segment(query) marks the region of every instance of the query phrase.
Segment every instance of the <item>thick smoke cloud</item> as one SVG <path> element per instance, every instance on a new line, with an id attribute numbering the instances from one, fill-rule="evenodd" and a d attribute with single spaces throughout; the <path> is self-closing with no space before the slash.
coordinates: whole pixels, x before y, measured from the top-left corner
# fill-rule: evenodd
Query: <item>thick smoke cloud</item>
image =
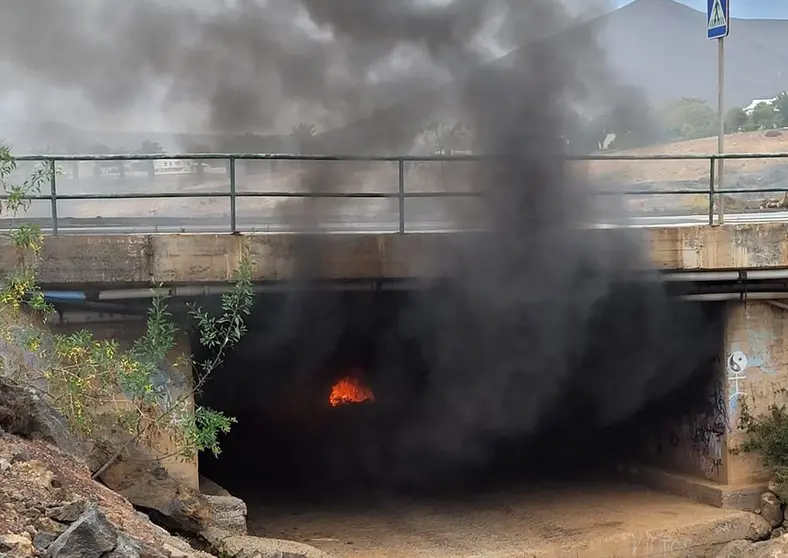
<path id="1" fill-rule="evenodd" d="M 552 0 L 458 0 L 438 2 L 411 0 L 242 0 L 208 3 L 145 0 L 87 3 L 74 0 L 7 0 L 0 19 L 0 61 L 41 86 L 81 92 L 100 112 L 122 111 L 145 102 L 154 90 L 164 90 L 163 108 L 184 100 L 195 107 L 196 117 L 211 131 L 239 132 L 288 127 L 300 120 L 321 120 L 330 131 L 317 138 L 321 152 L 394 152 L 411 150 L 430 118 L 443 117 L 464 122 L 473 151 L 497 155 L 494 161 L 476 165 L 463 179 L 485 195 L 472 213 L 488 230 L 484 235 L 458 235 L 440 261 L 429 263 L 439 279 L 430 292 L 411 296 L 395 329 L 383 332 L 368 365 L 392 379 L 410 372 L 397 369 L 403 347 L 389 340 L 406 335 L 429 374 L 409 404 L 409 416 L 386 441 L 395 443 L 395 456 L 372 456 L 370 466 L 410 476 L 484 462 L 493 443 L 530 436 L 557 420 L 578 420 L 586 429 L 627 419 L 651 397 L 665 395 L 693 374 L 713 340 L 698 308 L 680 307 L 668 299 L 659 283 L 634 280 L 635 271 L 645 268 L 644 248 L 635 234 L 587 230 L 597 213 L 592 185 L 577 167 L 568 168 L 561 160 L 579 108 L 606 102 L 606 91 L 619 91 L 590 26 L 582 24 L 591 3 L 579 0 L 574 7 Z M 252 333 L 241 351 L 252 359 L 262 351 L 290 344 L 299 346 L 283 369 L 257 372 L 292 376 L 277 382 L 299 381 L 320 368 L 349 319 L 340 306 L 303 294 L 269 315 L 276 333 L 261 339 Z M 314 191 L 328 190 L 346 177 L 334 167 L 320 166 L 306 173 L 303 184 Z M 225 402 L 242 399 L 254 380 L 246 368 L 224 392 Z M 307 240 L 298 256 L 307 280 L 321 256 Z M 314 226 L 324 214 L 318 201 L 301 208 Z M 501 61 L 489 63 L 495 54 L 526 45 Z"/>
<path id="2" fill-rule="evenodd" d="M 6 104 L 0 104 L 0 120 L 41 117 L 57 120 L 72 114 L 77 105 L 93 115 L 87 127 L 108 127 L 128 113 L 163 112 L 174 132 L 197 128 L 213 132 L 287 132 L 299 121 L 320 122 L 325 129 L 347 124 L 387 106 L 445 83 L 500 53 L 554 33 L 571 22 L 556 13 L 560 8 L 523 7 L 513 0 L 373 3 L 338 0 L 321 1 L 257 0 L 205 0 L 198 2 L 146 0 L 118 5 L 108 2 L 85 3 L 74 0 L 34 0 L 17 5 L 7 0 L 0 23 L 0 64 Z M 416 102 L 408 110 L 421 113 L 433 107 Z M 578 3 L 588 14 L 597 2 Z M 586 64 L 599 65 L 592 56 L 585 56 Z M 383 130 L 378 137 L 392 137 Z"/>
<path id="3" fill-rule="evenodd" d="M 221 2 L 186 2 L 155 0 L 125 3 L 36 0 L 4 7 L 0 30 L 0 60 L 8 70 L 4 75 L 6 91 L 23 82 L 26 90 L 38 92 L 36 102 L 63 111 L 65 107 L 43 93 L 47 88 L 83 94 L 98 112 L 111 115 L 148 103 L 164 91 L 160 109 L 182 101 L 194 107 L 194 114 L 209 130 L 240 132 L 268 128 L 300 113 L 325 116 L 328 122 L 342 123 L 342 117 L 371 109 L 437 81 L 439 71 L 419 50 L 443 58 L 462 51 L 487 19 L 486 13 L 502 1 L 475 3 L 462 0 L 443 7 L 417 3 L 374 3 L 339 1 L 240 0 Z M 403 70 L 380 68 L 394 55 L 408 66 Z"/>

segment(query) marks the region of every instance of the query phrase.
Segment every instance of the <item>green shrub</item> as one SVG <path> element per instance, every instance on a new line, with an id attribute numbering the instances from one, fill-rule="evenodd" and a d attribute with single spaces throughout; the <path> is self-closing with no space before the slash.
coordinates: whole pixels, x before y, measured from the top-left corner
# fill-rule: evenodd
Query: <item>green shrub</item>
<path id="1" fill-rule="evenodd" d="M 740 426 L 745 433 L 745 440 L 740 446 L 740 450 L 746 452 L 757 452 L 766 464 L 780 480 L 788 480 L 788 411 L 785 405 L 771 404 L 766 413 L 756 416 L 751 413 L 745 401 L 741 401 Z"/>
<path id="2" fill-rule="evenodd" d="M 17 185 L 8 180 L 17 167 L 8 147 L 0 144 L 0 184 L 5 196 L 0 201 L 0 215 L 11 220 L 13 227 L 7 234 L 18 253 L 18 266 L 0 278 L 0 334 L 8 346 L 19 347 L 38 358 L 46 384 L 45 398 L 64 415 L 77 436 L 88 438 L 107 432 L 123 432 L 127 434 L 114 455 L 94 476 L 99 476 L 130 444 L 151 445 L 164 434 L 175 443 L 175 453 L 164 457 L 192 458 L 198 451 L 210 451 L 216 455 L 220 453 L 220 435 L 228 433 L 235 419 L 215 410 L 193 405 L 194 396 L 218 367 L 226 354 L 246 333 L 245 319 L 251 312 L 254 297 L 249 252 L 243 251 L 232 289 L 222 297 L 222 314 L 215 316 L 192 304 L 189 313 L 199 334 L 200 342 L 211 350 L 213 357 L 203 363 L 183 354 L 170 364 L 179 331 L 167 307 L 162 288 L 155 289 L 144 334 L 125 350 L 114 340 L 97 340 L 88 329 L 66 335 L 53 333 L 45 326 L 46 317 L 53 311 L 37 284 L 36 271 L 45 237 L 37 226 L 18 222 L 20 213 L 30 208 L 30 196 L 40 193 L 40 187 L 52 177 L 52 166 L 37 167 L 30 178 Z M 188 366 L 192 368 L 192 385 L 174 400 L 153 381 L 161 370 Z M 18 377 L 23 382 L 32 378 Z"/>

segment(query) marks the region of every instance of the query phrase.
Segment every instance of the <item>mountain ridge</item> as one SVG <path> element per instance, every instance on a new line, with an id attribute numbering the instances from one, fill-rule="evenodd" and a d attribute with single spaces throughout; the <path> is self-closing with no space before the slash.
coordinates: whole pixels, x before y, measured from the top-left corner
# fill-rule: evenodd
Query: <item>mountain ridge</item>
<path id="1" fill-rule="evenodd" d="M 682 97 L 699 97 L 716 107 L 717 87 L 717 43 L 705 37 L 705 14 L 674 0 L 636 0 L 627 5 L 593 20 L 589 24 L 595 26 L 599 42 L 608 54 L 610 64 L 622 80 L 642 89 L 650 100 L 657 103 Z M 788 35 L 788 20 L 772 19 L 746 19 L 732 18 L 730 35 L 725 40 L 725 56 L 726 70 L 725 89 L 727 106 L 744 106 L 754 99 L 770 97 L 788 88 L 788 53 Z"/>

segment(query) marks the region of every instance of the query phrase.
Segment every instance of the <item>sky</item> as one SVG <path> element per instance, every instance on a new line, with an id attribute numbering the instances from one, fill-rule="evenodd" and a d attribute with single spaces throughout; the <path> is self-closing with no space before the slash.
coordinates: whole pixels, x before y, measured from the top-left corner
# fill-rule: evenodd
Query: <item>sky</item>
<path id="1" fill-rule="evenodd" d="M 729 0 L 731 4 L 731 9 L 733 17 L 740 18 L 765 18 L 788 19 L 788 0 Z M 679 0 L 680 2 L 699 10 L 706 11 L 707 0 Z M 625 5 L 634 0 L 618 0 L 619 7 Z"/>

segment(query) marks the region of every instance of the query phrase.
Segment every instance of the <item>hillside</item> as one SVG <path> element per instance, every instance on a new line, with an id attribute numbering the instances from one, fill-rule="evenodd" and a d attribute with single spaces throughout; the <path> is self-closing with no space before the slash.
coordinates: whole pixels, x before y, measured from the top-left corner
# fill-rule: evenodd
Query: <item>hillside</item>
<path id="1" fill-rule="evenodd" d="M 592 176 L 614 178 L 618 181 L 628 184 L 675 182 L 708 182 L 709 164 L 708 160 L 694 161 L 666 161 L 593 161 L 587 164 Z M 788 152 L 788 131 L 783 130 L 777 137 L 769 137 L 762 131 L 727 135 L 725 141 L 725 152 L 730 153 L 769 153 Z M 619 153 L 636 155 L 659 154 L 708 154 L 717 152 L 717 137 L 710 137 L 622 151 Z M 726 176 L 751 175 L 760 175 L 784 167 L 788 168 L 788 159 L 752 159 L 750 160 L 732 160 L 725 163 Z"/>
<path id="2" fill-rule="evenodd" d="M 650 99 L 659 102 L 684 96 L 700 97 L 716 107 L 717 63 L 717 43 L 705 39 L 705 15 L 673 0 L 638 0 L 592 22 L 598 33 L 599 40 L 608 52 L 611 64 L 625 81 L 642 88 Z M 726 40 L 726 105 L 739 106 L 748 104 L 752 99 L 769 97 L 788 87 L 788 20 L 746 20 L 734 18 L 731 24 L 731 34 Z"/>
<path id="3" fill-rule="evenodd" d="M 534 39 L 551 43 L 557 48 L 581 35 L 592 34 L 609 57 L 609 62 L 621 84 L 638 87 L 653 106 L 683 97 L 699 97 L 715 107 L 717 102 L 717 43 L 705 39 L 705 15 L 673 0 L 636 0 L 629 5 L 556 34 Z M 788 49 L 788 20 L 734 20 L 730 37 L 726 41 L 726 106 L 745 106 L 756 98 L 768 98 L 788 88 Z M 339 152 L 355 151 L 369 148 L 372 138 L 379 142 L 381 130 L 397 130 L 400 122 L 408 122 L 431 104 L 439 111 L 446 107 L 452 97 L 451 90 L 457 86 L 456 82 L 433 90 L 419 93 L 341 128 L 321 134 L 326 151 Z M 496 60 L 493 64 L 516 64 L 520 54 L 533 46 L 533 41 Z M 477 74 L 471 70 L 464 79 L 474 80 Z"/>

